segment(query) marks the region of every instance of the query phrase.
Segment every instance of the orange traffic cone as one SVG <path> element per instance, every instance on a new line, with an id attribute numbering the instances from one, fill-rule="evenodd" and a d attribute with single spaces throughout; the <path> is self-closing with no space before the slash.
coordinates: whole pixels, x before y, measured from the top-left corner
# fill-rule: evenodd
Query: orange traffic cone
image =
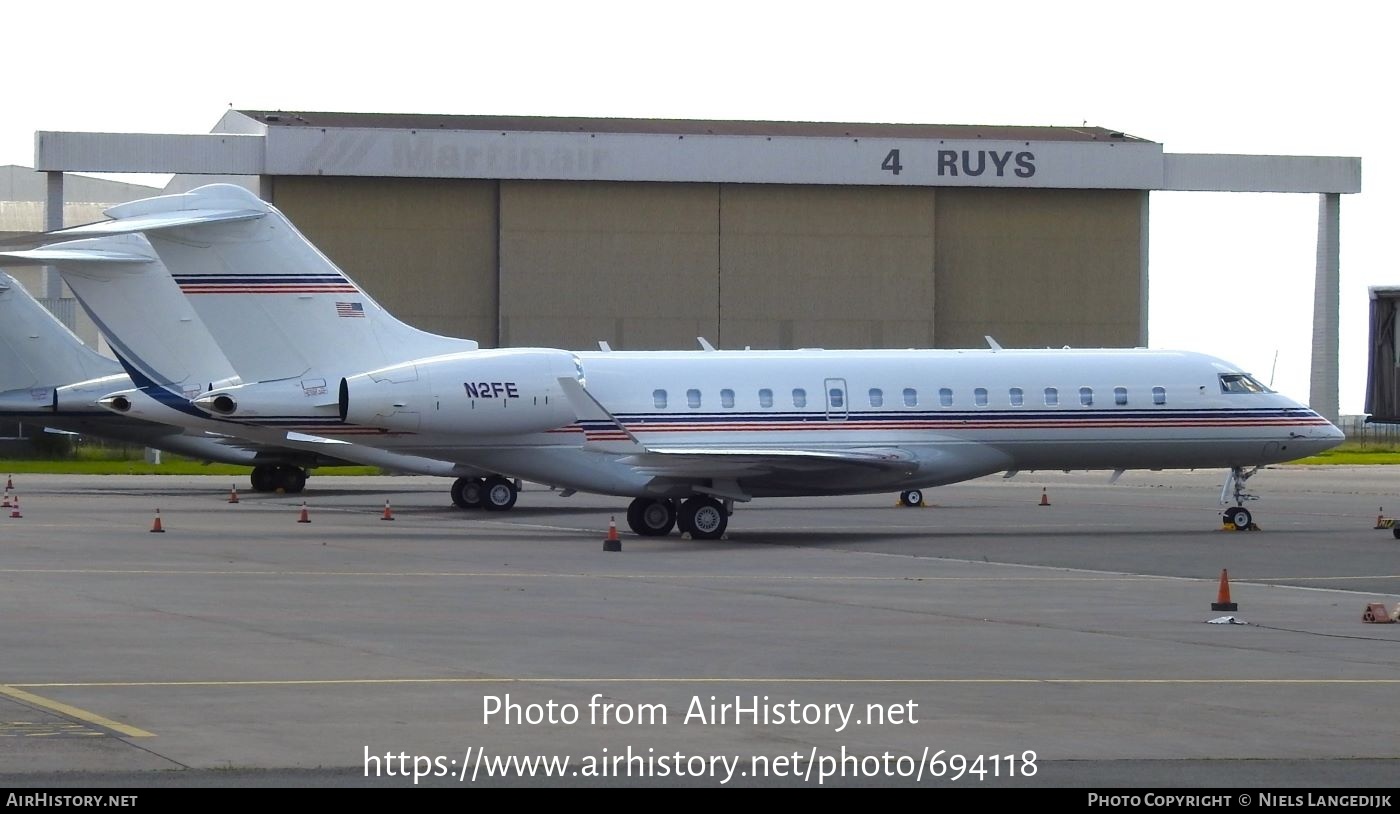
<path id="1" fill-rule="evenodd" d="M 3 502 L 4 503 L 0 504 L 0 508 L 11 508 L 12 504 L 11 501 L 11 497 L 10 492 L 6 491 L 3 497 Z"/>
<path id="2" fill-rule="evenodd" d="M 618 535 L 614 516 L 610 518 L 608 533 L 603 542 L 603 550 L 607 552 L 621 552 L 621 543 Z"/>
<path id="3" fill-rule="evenodd" d="M 310 523 L 307 506 L 304 500 L 301 506 L 299 518 L 296 522 L 300 523 Z"/>
<path id="4" fill-rule="evenodd" d="M 1222 569 L 1219 584 L 1217 601 L 1211 604 L 1212 611 L 1229 611 L 1233 612 L 1238 610 L 1237 604 L 1231 601 L 1227 569 Z"/>
<path id="5" fill-rule="evenodd" d="M 164 531 L 160 514 L 158 507 L 155 511 L 155 515 L 152 526 L 150 530 L 151 533 L 164 533 Z"/>
<path id="6" fill-rule="evenodd" d="M 1048 495 L 1046 490 L 1043 486 L 1042 493 L 1038 506 L 1049 506 L 1051 505 L 1048 499 Z"/>
<path id="7" fill-rule="evenodd" d="M 13 481 L 12 476 L 7 476 L 7 481 L 5 487 L 6 491 L 10 491 L 14 489 Z"/>
<path id="8" fill-rule="evenodd" d="M 381 520 L 387 521 L 391 521 L 395 519 L 391 508 L 389 500 L 386 499 Z"/>
<path id="9" fill-rule="evenodd" d="M 227 502 L 230 504 L 236 504 L 240 502 L 239 497 L 236 490 L 236 485 L 232 485 L 230 493 Z"/>
<path id="10" fill-rule="evenodd" d="M 19 505 L 19 497 L 16 493 L 13 498 L 12 509 L 10 517 L 16 519 L 22 518 Z"/>

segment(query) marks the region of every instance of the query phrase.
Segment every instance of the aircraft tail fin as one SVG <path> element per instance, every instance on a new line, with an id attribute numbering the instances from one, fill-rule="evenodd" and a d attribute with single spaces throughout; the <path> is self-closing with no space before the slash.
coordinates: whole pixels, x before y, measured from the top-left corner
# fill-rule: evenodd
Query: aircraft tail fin
<path id="1" fill-rule="evenodd" d="M 121 372 L 119 365 L 88 347 L 9 275 L 0 272 L 0 392 L 23 389 L 51 388 Z M 15 259 L 0 253 L 0 265 L 13 265 Z"/>
<path id="2" fill-rule="evenodd" d="M 243 382 L 291 379 L 312 371 L 336 375 L 380 368 L 412 358 L 475 350 L 478 343 L 423 332 L 394 318 L 301 234 L 281 212 L 241 187 L 216 183 L 180 195 L 152 198 L 107 209 L 112 223 L 96 225 L 111 230 L 134 229 L 142 231 Z"/>

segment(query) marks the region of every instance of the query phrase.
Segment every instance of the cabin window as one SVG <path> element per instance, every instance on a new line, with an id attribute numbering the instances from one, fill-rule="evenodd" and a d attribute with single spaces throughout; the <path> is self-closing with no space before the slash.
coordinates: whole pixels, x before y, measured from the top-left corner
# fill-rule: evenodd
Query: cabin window
<path id="1" fill-rule="evenodd" d="M 1009 389 L 1009 398 L 1011 406 L 1023 406 L 1024 400 L 1023 390 L 1017 386 Z"/>
<path id="2" fill-rule="evenodd" d="M 807 404 L 807 395 L 805 389 L 801 388 L 797 388 L 792 391 L 793 406 L 799 408 L 805 408 Z"/>
<path id="3" fill-rule="evenodd" d="M 697 389 L 687 389 L 687 403 L 690 408 L 699 408 L 701 405 L 701 392 Z"/>
<path id="4" fill-rule="evenodd" d="M 721 389 L 720 395 L 721 397 L 721 406 L 725 408 L 733 408 L 735 405 L 735 395 L 733 389 Z"/>
<path id="5" fill-rule="evenodd" d="M 879 408 L 883 406 L 883 391 L 879 388 L 871 388 L 869 391 L 869 402 L 871 407 Z"/>
<path id="6" fill-rule="evenodd" d="M 1081 387 L 1079 391 L 1079 397 L 1081 405 L 1086 406 L 1092 406 L 1093 402 L 1093 392 L 1092 388 L 1086 387 Z"/>
<path id="7" fill-rule="evenodd" d="M 974 389 L 974 402 L 976 406 L 988 406 L 988 392 L 986 388 L 979 388 Z"/>
<path id="8" fill-rule="evenodd" d="M 1152 388 L 1153 403 L 1157 405 L 1162 405 L 1166 403 L 1166 391 L 1164 387 L 1157 386 Z"/>
<path id="9" fill-rule="evenodd" d="M 1057 406 L 1059 402 L 1058 392 L 1057 388 L 1051 387 L 1044 388 L 1044 403 L 1048 406 Z"/>
<path id="10" fill-rule="evenodd" d="M 918 398 L 916 389 L 912 388 L 905 388 L 903 391 L 903 402 L 906 407 L 915 407 L 918 403 Z"/>
<path id="11" fill-rule="evenodd" d="M 1220 375 L 1221 392 L 1230 394 L 1253 393 L 1268 393 L 1273 392 L 1248 374 L 1242 373 L 1229 373 Z"/>
<path id="12" fill-rule="evenodd" d="M 1128 404 L 1128 396 L 1127 389 L 1123 387 L 1115 387 L 1114 392 L 1115 404 L 1119 406 L 1123 406 Z"/>
<path id="13" fill-rule="evenodd" d="M 773 405 L 773 393 L 771 389 L 767 388 L 761 388 L 758 392 L 760 408 L 771 408 Z"/>
<path id="14" fill-rule="evenodd" d="M 832 409 L 844 409 L 844 392 L 839 388 L 830 388 L 828 393 L 829 397 L 829 407 Z"/>
<path id="15" fill-rule="evenodd" d="M 653 400 L 655 408 L 660 409 L 665 409 L 668 403 L 667 392 L 665 389 L 657 389 L 653 391 Z"/>
<path id="16" fill-rule="evenodd" d="M 939 393 L 939 397 L 940 405 L 944 407 L 949 407 L 953 405 L 953 391 L 949 388 L 940 388 Z"/>

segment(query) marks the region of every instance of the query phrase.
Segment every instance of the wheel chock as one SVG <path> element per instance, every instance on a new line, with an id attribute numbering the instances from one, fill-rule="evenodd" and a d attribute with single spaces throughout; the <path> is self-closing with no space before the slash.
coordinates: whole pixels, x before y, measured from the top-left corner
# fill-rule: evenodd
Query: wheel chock
<path id="1" fill-rule="evenodd" d="M 1366 623 L 1395 623 L 1396 620 L 1392 618 L 1384 603 L 1369 603 L 1364 611 L 1362 615 L 1362 621 Z"/>

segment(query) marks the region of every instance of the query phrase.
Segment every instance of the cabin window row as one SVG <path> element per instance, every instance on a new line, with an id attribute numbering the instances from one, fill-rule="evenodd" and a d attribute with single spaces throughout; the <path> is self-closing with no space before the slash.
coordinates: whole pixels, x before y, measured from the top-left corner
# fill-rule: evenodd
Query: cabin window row
<path id="1" fill-rule="evenodd" d="M 829 408 L 834 409 L 845 409 L 846 394 L 841 388 L 833 388 L 827 393 Z M 920 397 L 917 388 L 903 388 L 900 396 L 904 407 L 916 407 L 920 405 Z M 686 406 L 692 409 L 701 409 L 704 400 L 700 389 L 693 388 L 685 390 Z M 1045 387 L 1042 393 L 1043 405 L 1058 406 L 1062 404 L 1059 387 Z M 808 394 L 806 388 L 794 388 L 790 394 L 793 408 L 802 409 L 808 407 Z M 983 407 L 991 405 L 991 397 L 987 388 L 978 387 L 972 390 L 972 401 L 975 406 Z M 955 394 L 952 388 L 939 388 L 937 392 L 937 405 L 944 407 L 955 407 Z M 881 408 L 887 403 L 883 388 L 869 388 L 868 403 L 871 408 Z M 1026 405 L 1026 394 L 1023 388 L 1013 387 L 1008 390 L 1008 403 L 1015 408 Z M 1128 387 L 1112 387 L 1112 403 L 1116 406 L 1127 406 L 1130 402 Z M 1081 386 L 1078 390 L 1078 403 L 1083 406 L 1093 406 L 1096 402 L 1095 389 Z M 736 406 L 735 390 L 727 388 L 719 390 L 719 403 L 722 408 L 731 409 Z M 771 408 L 776 404 L 773 389 L 763 388 L 758 391 L 759 408 Z M 668 390 L 656 388 L 653 392 L 654 408 L 667 409 L 669 402 Z M 1160 386 L 1151 388 L 1151 400 L 1154 405 L 1166 405 L 1166 389 Z"/>

